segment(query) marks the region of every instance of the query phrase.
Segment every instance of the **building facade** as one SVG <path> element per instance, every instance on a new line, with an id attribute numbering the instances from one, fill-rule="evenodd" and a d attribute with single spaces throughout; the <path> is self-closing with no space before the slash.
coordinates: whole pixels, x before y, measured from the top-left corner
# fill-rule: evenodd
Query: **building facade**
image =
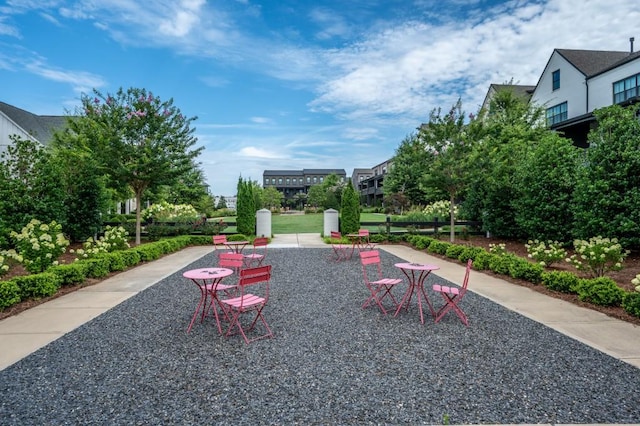
<path id="1" fill-rule="evenodd" d="M 392 166 L 392 160 L 390 159 L 376 165 L 370 169 L 354 169 L 354 177 L 358 178 L 353 180 L 354 187 L 360 196 L 360 201 L 363 206 L 372 207 L 382 207 L 384 195 L 383 186 L 384 177 L 390 170 Z M 356 170 L 360 171 L 356 176 Z"/>
<path id="2" fill-rule="evenodd" d="M 294 198 L 298 193 L 307 194 L 311 186 L 315 185 L 322 184 L 327 176 L 334 174 L 338 176 L 340 182 L 346 182 L 346 173 L 344 169 L 304 169 L 300 170 L 265 170 L 263 173 L 263 188 L 274 187 L 279 191 L 283 193 L 285 198 L 285 205 L 289 205 L 294 204 Z"/>
<path id="3" fill-rule="evenodd" d="M 531 97 L 531 103 L 544 108 L 546 112 L 546 123 L 550 128 L 562 133 L 566 137 L 571 138 L 576 146 L 588 147 L 587 135 L 595 123 L 594 110 L 616 104 L 625 106 L 640 101 L 640 52 L 633 52 L 633 40 L 632 38 L 630 51 L 604 51 L 555 49 L 548 61 Z"/>

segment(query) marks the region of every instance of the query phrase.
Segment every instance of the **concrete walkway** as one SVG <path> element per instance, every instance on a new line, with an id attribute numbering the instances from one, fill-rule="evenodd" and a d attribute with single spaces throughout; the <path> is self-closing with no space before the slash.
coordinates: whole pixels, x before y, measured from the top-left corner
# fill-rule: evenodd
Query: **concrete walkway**
<path id="1" fill-rule="evenodd" d="M 7 367 L 166 277 L 212 251 L 212 246 L 192 247 L 118 274 L 95 285 L 87 287 L 45 303 L 0 322 L 0 370 Z M 603 314 L 562 301 L 481 273 L 473 271 L 470 278 L 469 289 L 493 301 L 616 358 L 640 368 L 640 327 L 608 317 Z M 464 265 L 439 259 L 405 246 L 395 245 L 383 245 L 379 248 L 410 262 L 433 263 L 440 265 L 437 275 L 453 282 L 460 282 L 464 274 Z M 275 235 L 270 246 L 274 248 L 328 248 L 318 233 Z"/>

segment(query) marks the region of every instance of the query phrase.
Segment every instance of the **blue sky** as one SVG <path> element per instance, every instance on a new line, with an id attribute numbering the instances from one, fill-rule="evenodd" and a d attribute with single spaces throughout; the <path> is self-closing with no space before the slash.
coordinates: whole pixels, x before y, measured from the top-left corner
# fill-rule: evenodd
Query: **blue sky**
<path id="1" fill-rule="evenodd" d="M 513 82 L 535 85 L 554 48 L 628 51 L 629 37 L 635 36 L 640 49 L 640 3 L 636 0 L 550 0 L 546 1 L 422 0 L 318 0 L 314 1 L 192 0 L 76 0 L 11 0 L 0 2 L 0 101 L 43 115 L 62 115 L 78 106 L 80 95 L 96 88 L 105 94 L 132 87 L 145 88 L 164 100 L 172 98 L 185 115 L 199 117 L 194 123 L 199 146 L 206 147 L 199 159 L 214 195 L 235 195 L 238 176 L 261 182 L 264 169 L 343 168 L 349 177 L 354 168 L 370 168 L 392 157 L 402 140 L 424 122 L 433 108 L 447 109 L 460 97 L 465 111 L 476 113 L 491 83 Z"/>

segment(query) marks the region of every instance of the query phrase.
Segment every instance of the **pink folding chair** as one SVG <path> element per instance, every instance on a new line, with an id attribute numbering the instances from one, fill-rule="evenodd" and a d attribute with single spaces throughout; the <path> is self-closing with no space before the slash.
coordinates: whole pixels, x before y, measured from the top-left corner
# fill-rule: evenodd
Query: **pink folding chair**
<path id="1" fill-rule="evenodd" d="M 258 237 L 254 239 L 252 246 L 252 253 L 244 255 L 245 266 L 248 267 L 260 266 L 264 260 L 266 256 L 267 252 L 268 238 L 264 237 Z"/>
<path id="2" fill-rule="evenodd" d="M 214 251 L 223 250 L 227 250 L 226 246 L 227 240 L 227 239 L 226 235 L 213 235 L 212 238 L 213 243 L 214 247 Z"/>
<path id="3" fill-rule="evenodd" d="M 382 303 L 387 296 L 394 302 L 394 309 L 397 309 L 399 305 L 392 293 L 392 289 L 397 285 L 403 282 L 401 278 L 386 278 L 382 276 L 380 255 L 378 250 L 360 251 L 360 256 L 365 284 L 371 294 L 362 305 L 363 309 L 367 307 L 372 303 L 375 302 L 385 316 L 387 312 Z M 369 279 L 370 274 L 375 280 Z"/>
<path id="4" fill-rule="evenodd" d="M 274 336 L 266 321 L 262 312 L 268 301 L 269 297 L 269 286 L 271 275 L 271 265 L 266 265 L 253 268 L 248 268 L 240 270 L 240 278 L 238 282 L 238 294 L 236 297 L 220 300 L 225 307 L 225 311 L 230 315 L 230 324 L 225 336 L 229 336 L 240 333 L 247 344 L 258 339 Z M 265 330 L 265 333 L 249 339 L 246 333 L 252 331 L 256 325 L 259 318 L 261 320 Z M 249 326 L 245 328 L 242 324 L 241 316 L 248 313 L 254 313 L 255 317 Z M 235 333 L 232 332 L 237 328 L 239 330 Z M 261 288 L 260 295 L 256 294 L 260 289 Z M 250 287 L 252 292 L 249 292 Z"/>
<path id="5" fill-rule="evenodd" d="M 370 231 L 366 229 L 360 229 L 358 232 L 360 239 L 360 249 L 363 250 L 371 250 L 375 249 L 375 247 L 373 243 L 371 243 L 370 238 Z"/>
<path id="6" fill-rule="evenodd" d="M 330 236 L 332 243 L 332 247 L 333 251 L 332 253 L 331 260 L 339 261 L 346 260 L 349 258 L 348 254 L 350 246 L 341 243 L 342 239 L 342 233 L 335 231 L 331 231 Z"/>
<path id="7" fill-rule="evenodd" d="M 447 312 L 453 310 L 464 324 L 468 327 L 468 317 L 460 307 L 460 303 L 467 291 L 469 277 L 472 266 L 472 259 L 468 259 L 467 265 L 462 287 L 454 286 L 445 286 L 437 284 L 433 285 L 432 288 L 435 292 L 441 294 L 445 302 L 445 304 L 436 312 L 435 321 L 437 323 L 442 319 Z"/>

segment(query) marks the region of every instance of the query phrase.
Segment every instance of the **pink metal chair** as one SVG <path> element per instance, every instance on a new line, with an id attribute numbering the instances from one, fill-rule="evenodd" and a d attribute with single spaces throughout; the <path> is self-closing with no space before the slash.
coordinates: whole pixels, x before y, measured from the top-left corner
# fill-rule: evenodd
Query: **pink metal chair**
<path id="1" fill-rule="evenodd" d="M 227 246 L 226 248 L 227 239 L 226 235 L 214 235 L 213 237 L 212 235 L 212 240 L 214 247 L 214 251 L 222 250 L 227 251 L 228 251 Z"/>
<path id="2" fill-rule="evenodd" d="M 382 303 L 387 296 L 394 302 L 394 309 L 397 309 L 399 305 L 392 293 L 392 289 L 397 285 L 403 282 L 401 278 L 386 278 L 382 276 L 381 262 L 378 250 L 360 251 L 360 256 L 365 284 L 371 293 L 362 306 L 363 309 L 367 307 L 374 301 L 386 316 L 387 312 Z M 370 279 L 370 275 L 375 279 Z"/>
<path id="3" fill-rule="evenodd" d="M 254 239 L 252 246 L 252 253 L 244 255 L 245 266 L 248 267 L 261 266 L 267 254 L 268 238 L 264 237 L 258 237 Z"/>
<path id="4" fill-rule="evenodd" d="M 375 249 L 375 248 L 374 244 L 370 242 L 370 231 L 366 229 L 359 229 L 358 233 L 360 237 L 360 249 L 363 250 L 371 250 Z"/>
<path id="5" fill-rule="evenodd" d="M 240 278 L 238 284 L 238 294 L 236 297 L 220 300 L 225 307 L 225 311 L 230 315 L 230 324 L 225 336 L 230 336 L 234 334 L 241 334 L 247 344 L 258 339 L 274 336 L 266 321 L 262 312 L 268 301 L 269 297 L 269 286 L 271 275 L 271 265 L 266 265 L 253 268 L 248 268 L 240 270 Z M 260 319 L 266 331 L 265 333 L 249 339 L 246 333 L 252 331 L 256 326 L 258 319 Z M 249 326 L 245 329 L 242 324 L 241 320 L 241 316 L 248 313 L 254 313 L 255 317 Z M 254 294 L 257 290 L 261 285 L 261 295 Z M 239 330 L 235 333 L 232 332 L 237 328 Z M 248 291 L 250 287 L 252 292 Z"/>
<path id="6" fill-rule="evenodd" d="M 436 313 L 435 318 L 435 322 L 438 323 L 444 316 L 449 311 L 453 310 L 464 324 L 468 327 L 468 317 L 460 307 L 460 303 L 467 291 L 469 277 L 472 266 L 472 259 L 468 259 L 467 265 L 462 287 L 454 286 L 433 285 L 432 289 L 443 296 L 445 303 Z"/>
<path id="7" fill-rule="evenodd" d="M 332 253 L 331 260 L 340 261 L 347 260 L 349 257 L 349 252 L 350 246 L 345 244 L 341 244 L 342 238 L 342 233 L 335 231 L 331 231 L 330 237 L 332 242 L 332 247 L 333 251 Z"/>
<path id="8" fill-rule="evenodd" d="M 219 266 L 232 269 L 237 273 L 243 268 L 244 264 L 244 258 L 243 254 L 239 253 L 231 252 L 222 252 L 219 256 L 219 263 L 218 261 Z"/>

